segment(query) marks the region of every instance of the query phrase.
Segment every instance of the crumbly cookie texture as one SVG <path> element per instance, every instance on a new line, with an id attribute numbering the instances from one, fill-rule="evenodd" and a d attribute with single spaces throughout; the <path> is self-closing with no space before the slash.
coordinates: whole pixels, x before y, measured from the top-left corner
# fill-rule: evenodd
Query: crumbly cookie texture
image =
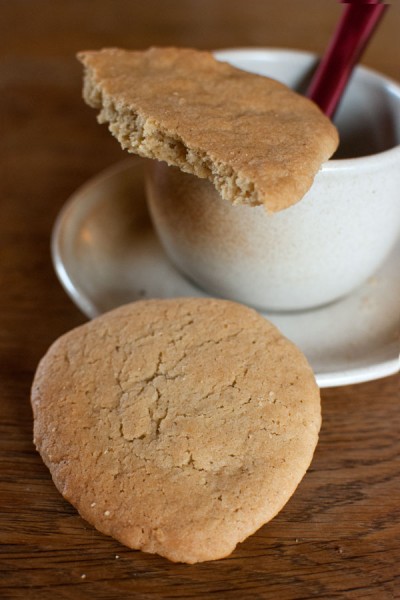
<path id="1" fill-rule="evenodd" d="M 293 493 L 308 468 L 317 442 L 320 425 L 320 395 L 312 371 L 302 353 L 272 325 L 254 311 L 236 303 L 220 300 L 186 299 L 141 301 L 116 309 L 68 333 L 56 341 L 39 364 L 32 388 L 32 403 L 34 415 L 34 441 L 59 490 L 78 510 L 83 517 L 103 533 L 113 536 L 127 546 L 163 556 L 173 561 L 192 563 L 225 557 L 233 551 L 236 545 L 277 514 Z"/>
<path id="2" fill-rule="evenodd" d="M 177 48 L 152 48 L 146 51 L 133 51 L 111 48 L 98 51 L 80 52 L 77 57 L 85 65 L 84 98 L 89 105 L 100 110 L 98 118 L 100 123 L 108 123 L 110 131 L 118 140 L 124 149 L 142 156 L 165 161 L 186 172 L 211 180 L 223 198 L 237 204 L 264 205 L 267 210 L 273 212 L 284 209 L 300 200 L 311 186 L 315 175 L 323 162 L 329 159 L 337 147 L 338 137 L 336 129 L 315 104 L 272 79 L 249 73 L 217 60 L 208 52 Z"/>

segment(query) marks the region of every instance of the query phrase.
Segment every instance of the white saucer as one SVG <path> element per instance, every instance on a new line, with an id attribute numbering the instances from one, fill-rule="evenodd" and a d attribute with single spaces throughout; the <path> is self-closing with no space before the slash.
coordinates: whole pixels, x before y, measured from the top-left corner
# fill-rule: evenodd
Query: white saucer
<path id="1" fill-rule="evenodd" d="M 169 262 L 152 228 L 145 201 L 143 179 L 143 160 L 129 159 L 100 174 L 77 191 L 61 211 L 54 228 L 52 242 L 52 255 L 57 274 L 66 291 L 84 314 L 91 318 L 117 306 L 140 298 L 188 296 L 208 296 L 181 275 Z M 265 315 L 280 328 L 283 333 L 300 347 L 309 359 L 320 387 L 338 386 L 372 380 L 399 372 L 400 274 L 400 245 L 398 245 L 384 267 L 361 288 L 347 298 L 326 307 L 301 313 Z"/>

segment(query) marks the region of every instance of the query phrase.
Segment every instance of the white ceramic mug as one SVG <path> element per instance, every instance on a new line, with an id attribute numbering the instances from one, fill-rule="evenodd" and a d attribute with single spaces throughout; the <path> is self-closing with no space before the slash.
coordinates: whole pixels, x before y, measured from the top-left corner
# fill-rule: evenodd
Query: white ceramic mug
<path id="1" fill-rule="evenodd" d="M 340 106 L 336 120 L 341 137 L 339 156 L 323 164 L 309 192 L 298 204 L 278 213 L 268 214 L 263 207 L 233 206 L 222 199 L 209 182 L 183 173 L 160 162 L 152 161 L 147 178 L 147 190 L 150 210 L 155 227 L 167 254 L 176 267 L 209 293 L 242 302 L 261 309 L 285 311 L 307 309 L 331 302 L 349 293 L 374 274 L 393 248 L 400 233 L 400 85 L 369 69 L 358 66 Z M 216 52 L 216 57 L 246 70 L 273 77 L 296 89 L 301 88 L 315 65 L 316 57 L 305 52 L 273 49 L 242 49 Z"/>

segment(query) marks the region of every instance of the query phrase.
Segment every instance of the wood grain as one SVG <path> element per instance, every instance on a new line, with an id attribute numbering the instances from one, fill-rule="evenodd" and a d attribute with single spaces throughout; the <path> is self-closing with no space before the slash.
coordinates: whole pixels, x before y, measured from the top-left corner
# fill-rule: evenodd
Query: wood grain
<path id="1" fill-rule="evenodd" d="M 342 8 L 338 2 L 315 0 L 269 2 L 232 0 L 63 0 L 1 0 L 0 47 L 1 176 L 0 181 L 0 533 L 0 599 L 159 598 L 277 599 L 286 600 L 343 598 L 381 600 L 400 598 L 400 393 L 398 376 L 365 384 L 323 391 L 323 429 L 314 461 L 302 484 L 283 511 L 225 560 L 193 566 L 175 565 L 161 558 L 129 550 L 93 530 L 57 492 L 42 461 L 33 448 L 29 392 L 35 366 L 47 347 L 57 336 L 85 320 L 64 293 L 52 270 L 49 248 L 53 220 L 69 195 L 86 179 L 124 156 L 104 128 L 98 127 L 92 113 L 81 101 L 81 72 L 73 54 L 80 49 L 113 45 L 142 48 L 155 44 L 189 45 L 204 48 L 235 46 L 287 46 L 322 51 Z M 394 2 L 363 62 L 400 80 L 399 50 L 400 6 Z"/>

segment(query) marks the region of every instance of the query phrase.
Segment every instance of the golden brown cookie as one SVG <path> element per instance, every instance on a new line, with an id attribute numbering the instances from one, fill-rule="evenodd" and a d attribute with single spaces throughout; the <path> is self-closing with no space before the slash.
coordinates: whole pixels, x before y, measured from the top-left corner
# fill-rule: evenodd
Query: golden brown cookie
<path id="1" fill-rule="evenodd" d="M 221 299 L 182 299 L 141 301 L 118 308 L 64 335 L 55 342 L 40 363 L 32 387 L 35 443 L 59 490 L 78 510 L 83 517 L 103 533 L 113 536 L 127 546 L 162 555 L 173 561 L 192 563 L 221 558 L 231 553 L 236 545 L 277 514 L 291 496 L 308 468 L 317 442 L 320 425 L 320 396 L 312 371 L 302 353 L 272 325 L 253 310 Z"/>
<path id="2" fill-rule="evenodd" d="M 152 48 L 146 51 L 128 51 L 112 48 L 79 53 L 78 57 L 85 66 L 84 97 L 89 105 L 100 110 L 99 123 L 108 122 L 110 130 L 124 148 L 142 156 L 162 160 L 186 172 L 211 180 L 222 197 L 234 203 L 254 205 L 264 204 L 267 210 L 274 212 L 286 208 L 301 199 L 310 187 L 321 164 L 331 156 L 337 147 L 338 138 L 336 129 L 315 104 L 272 79 L 249 73 L 217 60 L 208 52 L 174 48 Z"/>

